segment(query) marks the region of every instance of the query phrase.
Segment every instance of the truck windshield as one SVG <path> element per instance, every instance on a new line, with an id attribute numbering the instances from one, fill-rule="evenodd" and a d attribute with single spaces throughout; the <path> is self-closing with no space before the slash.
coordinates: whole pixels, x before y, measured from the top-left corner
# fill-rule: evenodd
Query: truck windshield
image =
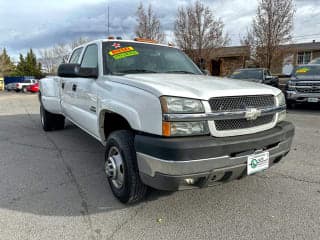
<path id="1" fill-rule="evenodd" d="M 193 74 L 202 75 L 202 73 L 198 67 L 181 51 L 175 48 L 149 44 L 126 42 L 119 42 L 116 41 L 110 42 L 103 43 L 103 52 L 104 74 L 110 74 L 117 75 L 141 73 L 170 73 Z"/>
<path id="2" fill-rule="evenodd" d="M 319 76 L 320 74 L 320 65 L 308 65 L 304 66 L 299 66 L 294 70 L 293 75 L 296 76 L 315 76 L 315 75 Z"/>
<path id="3" fill-rule="evenodd" d="M 261 79 L 263 78 L 263 74 L 262 70 L 236 70 L 230 77 L 230 78 L 237 79 Z"/>

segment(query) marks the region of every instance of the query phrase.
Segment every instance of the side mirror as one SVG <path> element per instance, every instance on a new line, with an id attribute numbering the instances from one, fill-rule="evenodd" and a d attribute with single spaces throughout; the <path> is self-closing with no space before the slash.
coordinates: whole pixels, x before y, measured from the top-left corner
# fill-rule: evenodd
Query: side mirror
<path id="1" fill-rule="evenodd" d="M 72 77 L 94 78 L 98 78 L 98 68 L 81 68 L 80 64 L 73 64 L 67 63 L 69 64 L 63 64 L 59 65 L 58 72 L 58 76 L 63 77 L 67 77 L 65 78 Z"/>
<path id="2" fill-rule="evenodd" d="M 202 73 L 207 76 L 211 75 L 210 74 L 210 72 L 206 69 L 201 69 Z"/>
<path id="3" fill-rule="evenodd" d="M 80 64 L 60 64 L 58 68 L 58 76 L 61 77 L 77 77 L 79 76 Z"/>

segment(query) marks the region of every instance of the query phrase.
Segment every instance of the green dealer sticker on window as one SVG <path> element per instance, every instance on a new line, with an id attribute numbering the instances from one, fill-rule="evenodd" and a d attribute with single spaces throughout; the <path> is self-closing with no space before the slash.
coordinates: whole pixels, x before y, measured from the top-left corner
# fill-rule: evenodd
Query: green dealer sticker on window
<path id="1" fill-rule="evenodd" d="M 123 47 L 125 48 L 116 49 L 109 52 L 109 55 L 113 57 L 116 60 L 118 60 L 129 57 L 139 55 L 139 52 L 137 51 L 132 47 Z"/>
<path id="2" fill-rule="evenodd" d="M 129 57 L 139 55 L 139 53 L 135 50 L 132 51 L 123 53 L 115 55 L 112 57 L 116 60 L 118 60 Z"/>

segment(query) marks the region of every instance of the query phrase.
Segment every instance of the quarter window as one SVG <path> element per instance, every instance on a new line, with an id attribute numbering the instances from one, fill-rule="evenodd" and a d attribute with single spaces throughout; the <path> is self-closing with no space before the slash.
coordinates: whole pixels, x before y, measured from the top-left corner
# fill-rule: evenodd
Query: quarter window
<path id="1" fill-rule="evenodd" d="M 83 48 L 79 48 L 75 50 L 74 51 L 70 59 L 69 63 L 78 63 L 81 53 Z"/>
<path id="2" fill-rule="evenodd" d="M 300 64 L 306 64 L 310 63 L 311 59 L 311 52 L 299 52 L 298 55 L 297 63 Z"/>
<path id="3" fill-rule="evenodd" d="M 86 68 L 96 68 L 98 65 L 98 48 L 96 44 L 92 44 L 94 45 L 90 45 L 87 47 L 82 60 L 81 67 Z"/>

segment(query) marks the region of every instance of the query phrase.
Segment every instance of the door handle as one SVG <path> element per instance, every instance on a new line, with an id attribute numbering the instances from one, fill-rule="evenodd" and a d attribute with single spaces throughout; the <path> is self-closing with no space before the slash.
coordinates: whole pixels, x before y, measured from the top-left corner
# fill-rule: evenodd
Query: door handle
<path id="1" fill-rule="evenodd" d="M 72 91 L 76 91 L 77 87 L 76 83 L 75 85 L 74 83 L 72 86 Z"/>
<path id="2" fill-rule="evenodd" d="M 64 89 L 65 85 L 65 83 L 63 81 L 61 85 L 62 89 Z"/>

